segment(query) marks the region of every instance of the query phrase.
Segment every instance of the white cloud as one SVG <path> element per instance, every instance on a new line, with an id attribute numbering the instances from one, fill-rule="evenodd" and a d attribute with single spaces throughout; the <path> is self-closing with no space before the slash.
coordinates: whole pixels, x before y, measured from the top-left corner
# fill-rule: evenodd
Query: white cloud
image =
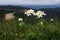
<path id="1" fill-rule="evenodd" d="M 4 4 L 5 6 L 5 4 L 18 5 L 23 5 L 21 4 L 26 5 L 32 5 L 30 4 L 34 5 L 33 4 L 37 5 L 35 4 L 40 5 L 51 5 L 56 4 L 60 4 L 60 0 L 0 0 L 0 5 Z"/>

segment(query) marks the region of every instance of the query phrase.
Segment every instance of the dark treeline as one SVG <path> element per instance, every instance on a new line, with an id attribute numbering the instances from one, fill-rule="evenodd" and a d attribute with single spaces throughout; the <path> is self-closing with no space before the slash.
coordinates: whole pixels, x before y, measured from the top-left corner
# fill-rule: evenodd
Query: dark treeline
<path id="1" fill-rule="evenodd" d="M 12 12 L 15 12 L 15 14 L 13 15 L 18 16 L 18 17 L 21 16 L 21 17 L 24 17 L 22 13 L 24 13 L 24 11 L 23 10 L 25 10 L 25 9 L 29 9 L 29 8 L 21 7 L 21 6 L 11 6 L 10 4 L 9 6 L 0 6 L 0 23 L 3 19 L 6 13 L 7 14 L 7 13 L 12 13 Z M 22 11 L 21 11 L 22 10 Z"/>
<path id="2" fill-rule="evenodd" d="M 6 13 L 16 12 L 15 15 L 19 16 L 23 16 L 23 17 L 25 16 L 21 13 L 24 13 L 24 11 L 18 11 L 21 10 L 29 9 L 31 8 L 27 8 L 18 6 L 0 6 L 0 20 L 3 18 Z M 42 8 L 37 10 L 42 10 L 43 11 L 47 14 L 45 18 L 48 18 L 46 19 L 51 18 L 60 18 L 60 8 Z"/>

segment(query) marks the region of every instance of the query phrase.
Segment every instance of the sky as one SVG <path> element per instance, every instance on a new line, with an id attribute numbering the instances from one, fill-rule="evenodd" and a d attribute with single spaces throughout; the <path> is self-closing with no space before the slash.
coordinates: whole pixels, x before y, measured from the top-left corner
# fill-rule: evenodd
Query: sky
<path id="1" fill-rule="evenodd" d="M 55 5 L 60 4 L 60 0 L 0 0 L 0 5 Z"/>

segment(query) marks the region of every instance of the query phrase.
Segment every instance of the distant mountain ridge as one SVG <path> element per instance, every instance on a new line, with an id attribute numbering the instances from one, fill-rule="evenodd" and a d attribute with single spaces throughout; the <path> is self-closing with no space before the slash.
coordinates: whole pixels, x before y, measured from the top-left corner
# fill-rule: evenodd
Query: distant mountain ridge
<path id="1" fill-rule="evenodd" d="M 59 7 L 60 9 L 60 5 L 22 5 L 20 6 L 25 7 L 35 9 L 46 8 L 54 8 Z"/>
<path id="2" fill-rule="evenodd" d="M 5 8 L 16 9 L 23 9 L 21 10 L 27 9 L 31 9 L 29 8 L 33 9 L 37 9 L 46 8 L 58 8 L 56 7 L 60 8 L 60 5 L 16 5 L 18 6 L 14 5 L 16 6 L 12 5 L 2 6 L 0 4 L 0 8 Z"/>

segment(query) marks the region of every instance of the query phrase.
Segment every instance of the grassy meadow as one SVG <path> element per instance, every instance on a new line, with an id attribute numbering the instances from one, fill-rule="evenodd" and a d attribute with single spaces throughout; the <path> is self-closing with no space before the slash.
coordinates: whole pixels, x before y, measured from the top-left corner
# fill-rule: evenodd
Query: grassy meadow
<path id="1" fill-rule="evenodd" d="M 14 19 L 7 21 L 3 20 L 3 23 L 0 23 L 0 40 L 60 40 L 60 20 L 58 19 L 54 19 L 54 21 L 48 20 L 46 20 L 42 18 L 43 19 L 38 19 L 38 22 L 37 22 L 34 20 L 30 20 L 27 22 L 26 23 L 27 20 L 25 20 L 21 22 L 18 21 L 18 18 L 14 18 Z M 20 26 L 19 23 L 22 23 Z M 34 22 L 35 22 L 35 23 L 34 24 Z"/>

